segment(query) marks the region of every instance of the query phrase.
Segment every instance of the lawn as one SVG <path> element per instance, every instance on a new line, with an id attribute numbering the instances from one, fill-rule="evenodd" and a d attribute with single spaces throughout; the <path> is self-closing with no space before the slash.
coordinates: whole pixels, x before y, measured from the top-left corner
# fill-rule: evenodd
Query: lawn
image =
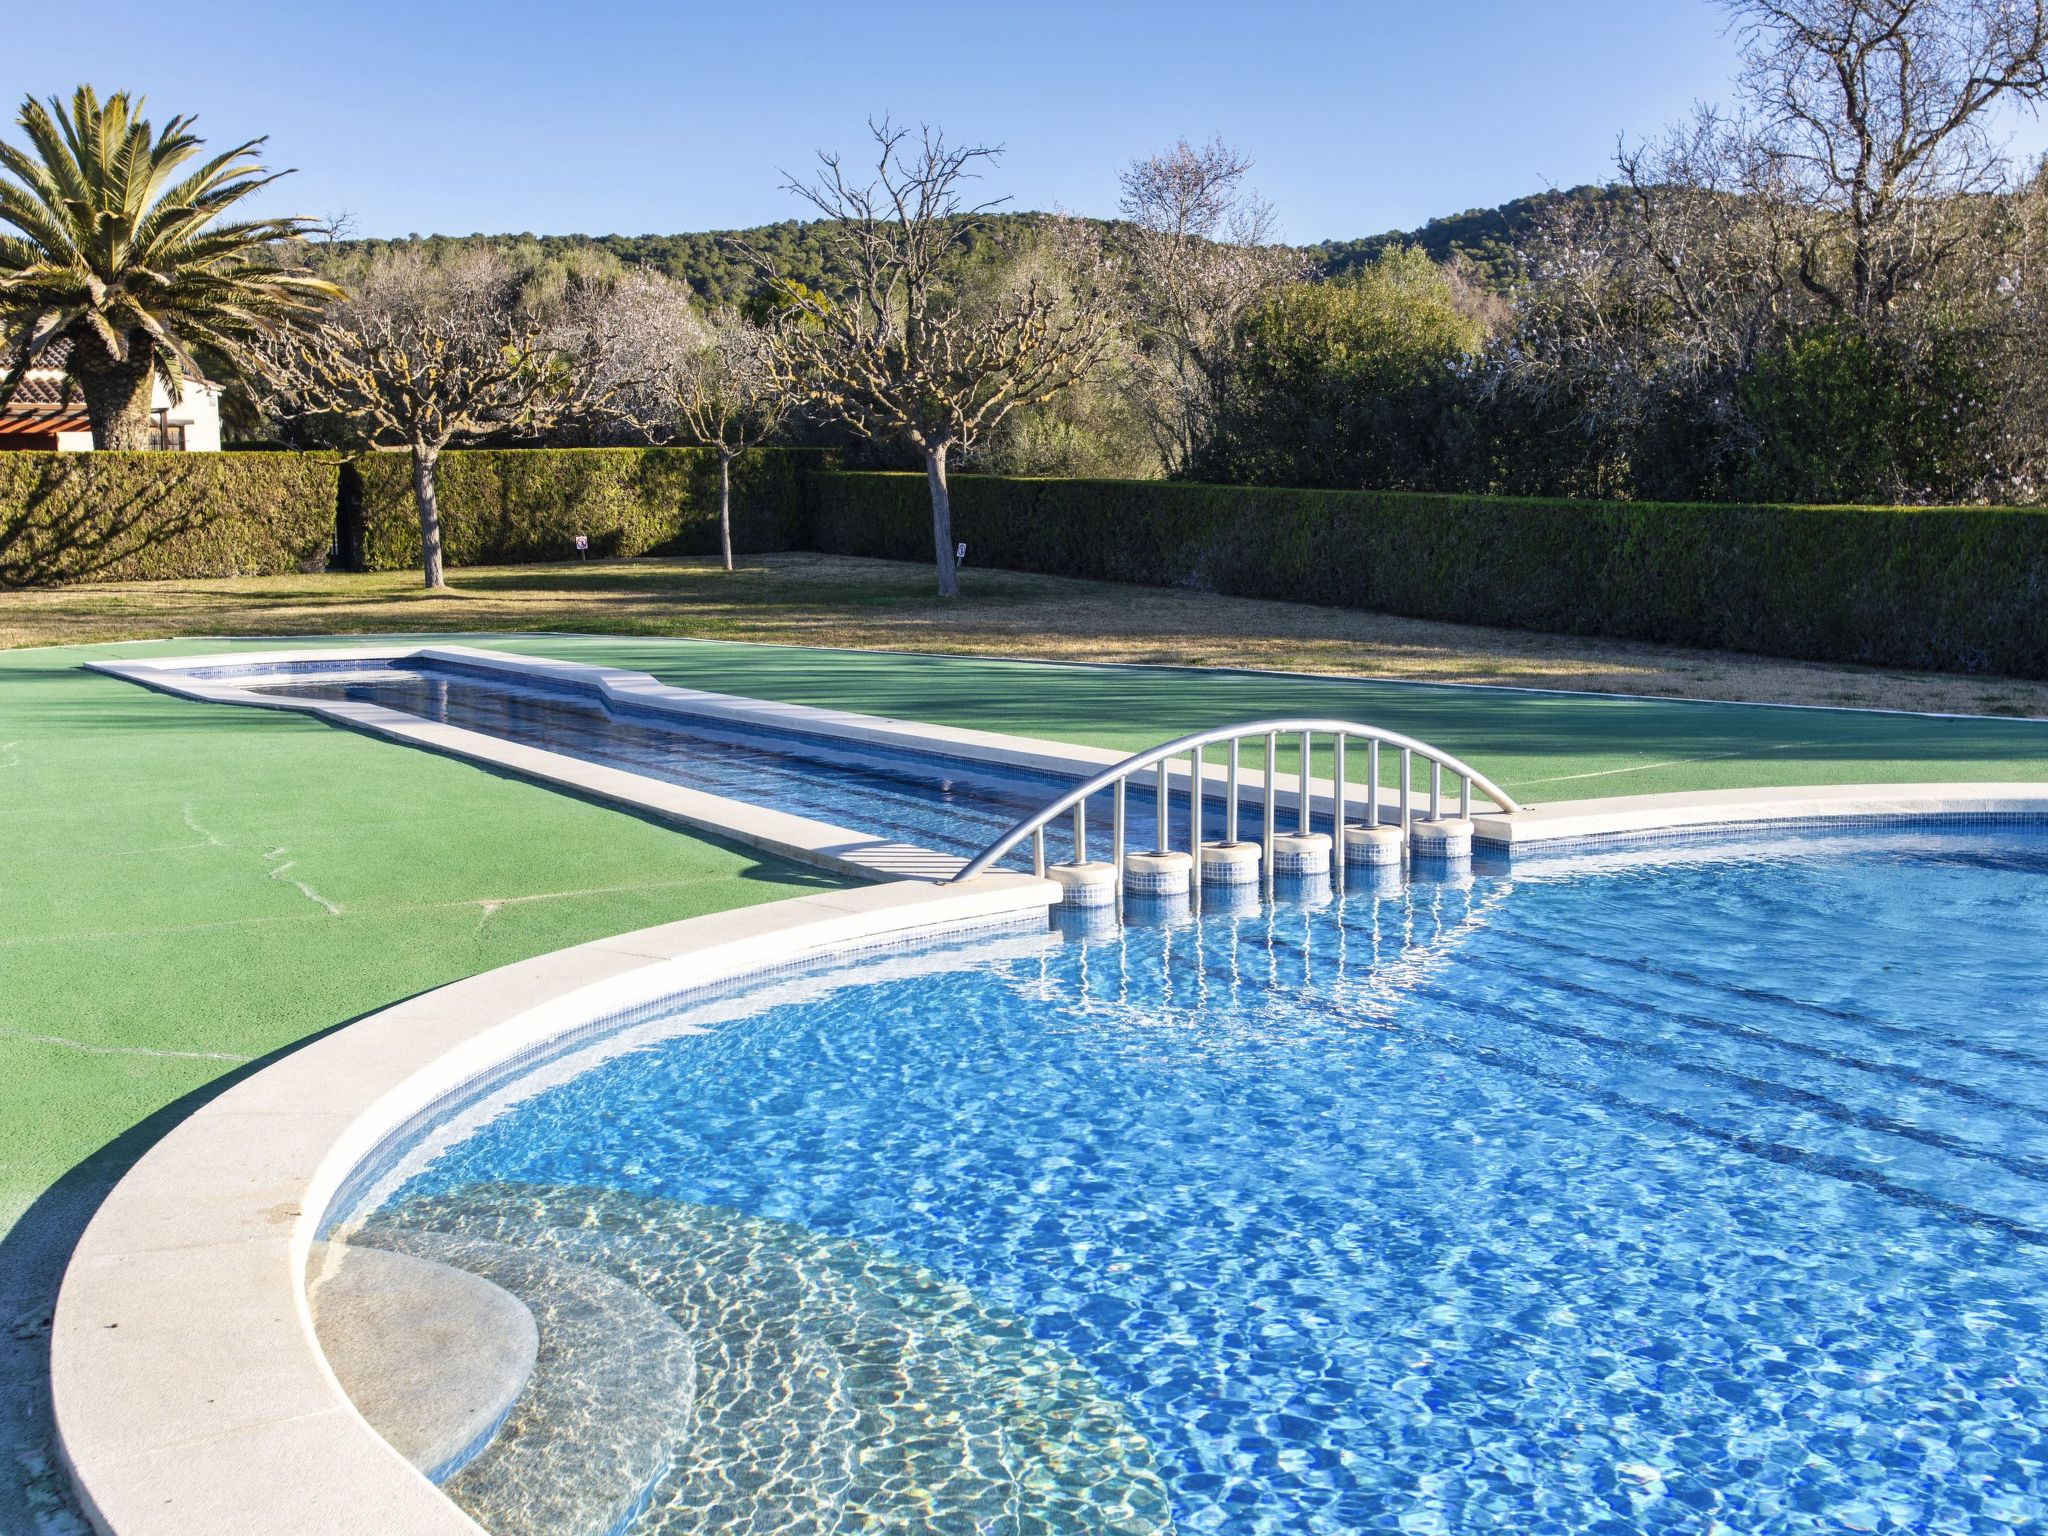
<path id="1" fill-rule="evenodd" d="M 1483 628 L 1169 589 L 1133 587 L 969 568 L 957 603 L 939 604 L 926 566 L 818 555 L 756 556 L 730 575 L 703 560 L 643 560 L 475 569 L 455 572 L 446 591 L 429 595 L 411 573 L 293 576 L 41 589 L 0 595 L 0 646 L 34 646 L 190 635 L 531 631 L 674 635 L 867 649 L 1206 666 L 1245 666 L 1412 680 L 1511 684 L 1672 696 L 2048 717 L 2048 683 L 1800 663 L 1610 640 Z"/>
<path id="2" fill-rule="evenodd" d="M 28 1475 L 0 1481 L 0 1529 L 27 1528 L 59 1499 L 39 1427 L 42 1332 L 62 1256 L 102 1190 L 153 1138 L 227 1080 L 311 1035 L 435 984 L 598 935 L 784 895 L 824 882 L 790 867 L 473 767 L 290 716 L 180 701 L 79 669 L 88 658 L 183 653 L 262 643 L 185 640 L 0 651 L 0 1118 L 0 1426 Z M 680 684 L 1130 749 L 1204 723 L 1286 712 L 1349 716 L 1408 731 L 1465 755 L 1529 801 L 1736 784 L 2048 777 L 2048 722 L 1710 704 L 1166 667 L 1125 668 L 612 635 L 533 634 L 468 641 L 643 670 Z M 285 631 L 403 621 L 413 631 L 448 631 L 456 619 L 850 639 L 875 634 L 927 650 L 958 639 L 1030 650 L 988 619 L 1007 612 L 1047 623 L 1055 605 L 990 581 L 975 624 L 888 616 L 936 611 L 885 566 L 828 601 L 830 568 L 812 564 L 746 575 L 753 598 L 690 565 L 553 573 L 555 589 L 520 571 L 473 574 L 463 596 L 416 598 L 383 578 L 304 578 L 306 595 L 270 605 L 251 583 L 177 584 L 164 600 L 170 628 Z M 139 627 L 143 602 L 117 589 L 0 598 L 0 625 Z M 1250 649 L 1208 632 L 1191 654 L 1214 658 Z M 795 587 L 816 598 L 787 608 L 760 595 Z M 1353 661 L 1385 654 L 1358 640 Z"/>

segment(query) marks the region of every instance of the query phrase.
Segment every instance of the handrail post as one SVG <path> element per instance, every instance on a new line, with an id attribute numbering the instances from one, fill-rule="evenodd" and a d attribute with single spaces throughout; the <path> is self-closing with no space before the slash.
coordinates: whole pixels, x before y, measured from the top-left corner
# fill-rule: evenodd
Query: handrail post
<path id="1" fill-rule="evenodd" d="M 1161 759 L 1155 768 L 1155 851 L 1163 853 L 1170 851 L 1169 832 L 1169 788 L 1168 759 Z"/>
<path id="2" fill-rule="evenodd" d="M 1412 750 L 1404 747 L 1401 752 L 1400 769 L 1400 816 L 1404 855 L 1411 832 L 1412 804 Z"/>
<path id="3" fill-rule="evenodd" d="M 1471 791 L 1471 782 L 1469 776 L 1461 774 L 1459 778 L 1460 783 L 1459 816 L 1461 820 L 1470 820 Z"/>
<path id="4" fill-rule="evenodd" d="M 1435 821 L 1441 819 L 1442 764 L 1432 759 L 1430 763 L 1430 820 Z"/>
<path id="5" fill-rule="evenodd" d="M 1300 758 L 1298 782 L 1297 832 L 1305 837 L 1311 831 L 1311 807 L 1312 803 L 1311 780 L 1312 753 L 1311 732 L 1305 730 L 1300 733 Z"/>
<path id="6" fill-rule="evenodd" d="M 1035 877 L 1042 879 L 1046 876 L 1046 859 L 1044 833 L 1042 826 L 1034 830 L 1032 837 L 1033 861 L 1033 872 Z"/>
<path id="7" fill-rule="evenodd" d="M 1238 840 L 1240 763 L 1240 738 L 1231 737 L 1228 744 L 1227 793 L 1225 832 L 1226 841 L 1234 843 Z"/>
<path id="8" fill-rule="evenodd" d="M 1076 801 L 1073 810 L 1074 861 L 1077 865 L 1087 863 L 1086 801 L 1085 797 Z"/>
<path id="9" fill-rule="evenodd" d="M 1126 833 L 1126 795 L 1127 777 L 1119 776 L 1114 783 L 1112 817 L 1112 861 L 1116 895 L 1116 902 L 1120 921 L 1122 912 Z"/>
<path id="10" fill-rule="evenodd" d="M 1263 800 L 1264 845 L 1261 859 L 1266 903 L 1271 904 L 1275 895 L 1274 852 L 1273 848 L 1276 826 L 1276 796 L 1278 732 L 1268 732 L 1265 746 L 1265 788 Z"/>
<path id="11" fill-rule="evenodd" d="M 1341 731 L 1335 734 L 1333 741 L 1333 838 L 1334 882 L 1339 895 L 1343 892 L 1346 857 L 1346 773 L 1345 734 Z"/>
<path id="12" fill-rule="evenodd" d="M 1380 744 L 1376 738 L 1368 741 L 1367 792 L 1365 822 L 1370 828 L 1379 826 L 1378 797 L 1380 785 Z"/>
<path id="13" fill-rule="evenodd" d="M 1190 829 L 1191 851 L 1191 904 L 1198 914 L 1202 907 L 1203 827 L 1202 766 L 1203 750 L 1198 745 L 1190 750 Z"/>

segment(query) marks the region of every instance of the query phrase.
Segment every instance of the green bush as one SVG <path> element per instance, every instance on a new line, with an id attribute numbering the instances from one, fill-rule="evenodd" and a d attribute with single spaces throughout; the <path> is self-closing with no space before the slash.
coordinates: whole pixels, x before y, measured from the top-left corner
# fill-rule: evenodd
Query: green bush
<path id="1" fill-rule="evenodd" d="M 1062 481 L 963 476 L 954 481 L 954 530 L 976 565 L 1315 603 L 1460 622 L 1619 637 L 1809 659 L 2048 677 L 2048 511 L 1627 503 L 1229 487 L 1160 482 Z M 808 489 L 814 547 L 825 552 L 930 560 L 929 500 L 922 476 L 873 473 L 815 475 Z"/>
<path id="2" fill-rule="evenodd" d="M 452 567 L 575 558 L 574 537 L 587 535 L 591 557 L 709 554 L 718 552 L 718 474 L 716 453 L 694 448 L 451 450 L 439 458 L 436 486 L 446 561 Z M 745 455 L 734 464 L 732 515 L 736 550 L 755 552 L 789 550 L 803 543 L 802 453 L 763 451 Z M 393 571 L 418 565 L 420 549 L 409 454 L 372 454 L 360 460 L 367 568 Z"/>
<path id="3" fill-rule="evenodd" d="M 334 461 L 301 454 L 260 452 L 221 454 L 0 452 L 0 586 L 269 574 L 321 568 L 333 536 L 338 469 Z"/>

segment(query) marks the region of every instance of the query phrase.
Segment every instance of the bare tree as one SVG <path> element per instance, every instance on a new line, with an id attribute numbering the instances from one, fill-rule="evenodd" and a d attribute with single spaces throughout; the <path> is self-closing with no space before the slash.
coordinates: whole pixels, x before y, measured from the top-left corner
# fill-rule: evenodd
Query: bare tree
<path id="1" fill-rule="evenodd" d="M 781 362 L 779 334 L 749 321 L 729 305 L 697 322 L 695 344 L 679 352 L 661 382 L 687 437 L 717 453 L 720 476 L 720 532 L 723 569 L 734 570 L 730 507 L 733 460 L 770 438 L 785 420 L 793 400 L 788 375 Z"/>
<path id="2" fill-rule="evenodd" d="M 579 315 L 572 324 L 521 305 L 522 272 L 490 248 L 470 248 L 439 264 L 408 246 L 376 257 L 350 280 L 351 299 L 335 308 L 319 328 L 280 336 L 264 348 L 262 363 L 270 408 L 283 418 L 310 421 L 347 441 L 410 451 L 426 587 L 446 585 L 435 479 L 439 455 L 452 443 L 511 428 L 536 429 L 589 402 L 602 376 L 591 355 L 604 351 L 605 339 Z"/>
<path id="3" fill-rule="evenodd" d="M 1734 133 L 1736 185 L 1791 213 L 1786 231 L 1796 251 L 1799 284 L 1838 314 L 1868 321 L 1950 256 L 1964 239 L 1952 217 L 1961 201 L 2006 188 L 2007 162 L 1989 133 L 1988 111 L 2003 101 L 2035 103 L 2048 88 L 2048 0 L 1724 0 L 1744 45 L 1742 90 L 1751 118 Z"/>
<path id="4" fill-rule="evenodd" d="M 2016 309 L 2009 165 L 1990 131 L 1991 109 L 2039 99 L 2048 55 L 2048 0 L 1725 0 L 1745 53 L 1734 109 L 1701 108 L 1692 121 L 1618 153 L 1619 199 L 1563 202 L 1523 249 L 1527 279 L 1517 298 L 1517 323 L 1492 375 L 1496 394 L 1518 394 L 1578 438 L 1576 490 L 1666 495 L 1736 479 L 1784 425 L 1759 418 L 1749 382 L 1826 327 L 1851 333 L 1871 365 L 1911 373 L 1958 349 L 1995 353 Z M 1917 498 L 1931 487 L 1906 482 L 1858 486 L 1858 494 Z"/>
<path id="5" fill-rule="evenodd" d="M 1272 206 L 1245 185 L 1252 162 L 1217 138 L 1198 148 L 1183 139 L 1163 153 L 1135 161 L 1121 173 L 1122 242 L 1128 258 L 1126 298 L 1142 350 L 1153 366 L 1150 418 L 1169 473 L 1186 474 L 1212 436 L 1239 322 L 1248 312 L 1281 285 L 1308 275 L 1308 258 L 1274 243 L 1275 221 Z"/>
<path id="6" fill-rule="evenodd" d="M 756 257 L 784 296 L 793 321 L 778 352 L 780 374 L 790 388 L 871 439 L 909 441 L 924 458 L 930 492 L 939 593 L 948 598 L 959 593 L 947 474 L 951 454 L 971 450 L 1018 406 L 1050 400 L 1089 374 L 1104 350 L 1111 328 L 1099 266 L 1063 283 L 1036 269 L 988 293 L 955 292 L 952 266 L 995 202 L 967 203 L 964 187 L 1001 153 L 995 147 L 950 145 L 936 129 L 900 129 L 885 119 L 869 123 L 875 154 L 871 176 L 863 181 L 837 154 L 821 152 L 814 180 L 787 184 L 825 217 L 835 268 L 851 275 L 843 293 L 822 296 L 780 279 L 771 263 Z"/>

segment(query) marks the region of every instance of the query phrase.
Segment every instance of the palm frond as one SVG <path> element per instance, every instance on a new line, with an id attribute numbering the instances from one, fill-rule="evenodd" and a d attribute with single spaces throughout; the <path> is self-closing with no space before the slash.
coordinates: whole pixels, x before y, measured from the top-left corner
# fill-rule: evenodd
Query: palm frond
<path id="1" fill-rule="evenodd" d="M 27 143 L 0 145 L 0 322 L 14 337 L 17 368 L 32 335 L 37 349 L 59 333 L 72 341 L 72 373 L 84 381 L 93 361 L 142 364 L 175 390 L 180 376 L 203 377 L 201 355 L 239 370 L 256 340 L 312 315 L 341 291 L 303 269 L 276 264 L 273 246 L 308 233 L 313 221 L 290 216 L 228 220 L 222 216 L 283 176 L 260 163 L 261 137 L 206 155 L 191 116 L 173 117 L 157 130 L 143 114 L 143 99 L 120 91 L 103 98 L 82 85 L 69 98 L 25 101 L 17 120 Z M 32 333 L 17 317 L 37 315 Z"/>

